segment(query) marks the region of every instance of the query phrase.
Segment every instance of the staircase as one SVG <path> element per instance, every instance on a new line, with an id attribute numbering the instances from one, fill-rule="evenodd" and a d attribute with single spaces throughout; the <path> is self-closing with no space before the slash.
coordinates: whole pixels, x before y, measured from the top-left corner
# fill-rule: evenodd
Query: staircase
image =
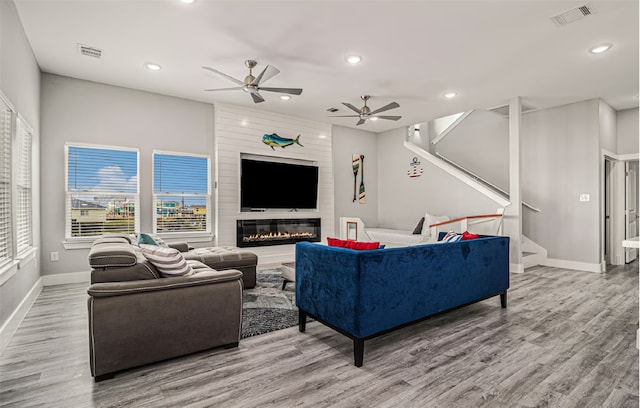
<path id="1" fill-rule="evenodd" d="M 405 140 L 404 147 L 466 184 L 471 188 L 491 199 L 498 205 L 503 208 L 511 204 L 509 200 L 509 193 L 494 184 L 456 163 L 450 160 L 438 153 L 433 154 L 408 140 Z M 547 258 L 547 250 L 527 237 L 523 235 L 521 244 L 523 268 L 526 269 L 537 265 L 544 264 Z M 522 205 L 529 210 L 537 212 L 542 210 L 522 200 Z M 458 119 L 455 124 L 460 123 Z M 452 129 L 448 128 L 447 133 Z"/>

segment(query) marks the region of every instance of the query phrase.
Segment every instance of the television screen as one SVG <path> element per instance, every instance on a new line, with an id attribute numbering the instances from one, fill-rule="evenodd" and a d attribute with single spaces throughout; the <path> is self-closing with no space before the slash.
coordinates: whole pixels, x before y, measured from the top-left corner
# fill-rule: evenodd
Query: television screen
<path id="1" fill-rule="evenodd" d="M 318 184 L 318 167 L 313 165 L 294 164 L 281 162 L 266 161 L 242 158 L 241 163 L 241 199 L 240 203 L 242 211 L 273 209 L 317 209 Z"/>

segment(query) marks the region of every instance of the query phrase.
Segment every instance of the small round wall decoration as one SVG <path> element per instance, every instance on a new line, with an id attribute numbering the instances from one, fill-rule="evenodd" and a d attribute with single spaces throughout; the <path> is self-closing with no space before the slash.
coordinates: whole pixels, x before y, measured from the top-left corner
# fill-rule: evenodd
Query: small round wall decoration
<path id="1" fill-rule="evenodd" d="M 408 172 L 407 170 L 407 175 L 411 178 L 416 178 L 421 176 L 424 171 L 423 167 L 421 167 L 421 163 L 418 159 L 417 157 L 413 157 L 412 162 L 408 165 L 410 166 Z"/>

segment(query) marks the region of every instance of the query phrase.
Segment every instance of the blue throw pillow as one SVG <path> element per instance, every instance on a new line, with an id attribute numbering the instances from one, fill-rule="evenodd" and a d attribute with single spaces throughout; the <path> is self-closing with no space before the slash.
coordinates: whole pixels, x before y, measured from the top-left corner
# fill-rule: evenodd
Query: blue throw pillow
<path id="1" fill-rule="evenodd" d="M 159 246 L 159 243 L 152 237 L 148 234 L 144 233 L 140 233 L 138 236 L 138 244 L 143 244 L 150 245 Z"/>
<path id="2" fill-rule="evenodd" d="M 452 231 L 450 231 L 442 238 L 442 242 L 445 242 L 450 243 L 460 241 L 462 237 L 463 236 Z"/>

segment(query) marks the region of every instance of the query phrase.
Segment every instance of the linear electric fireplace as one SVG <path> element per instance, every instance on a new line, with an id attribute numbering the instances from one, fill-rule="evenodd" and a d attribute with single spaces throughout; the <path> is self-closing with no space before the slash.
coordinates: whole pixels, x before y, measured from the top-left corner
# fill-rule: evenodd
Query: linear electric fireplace
<path id="1" fill-rule="evenodd" d="M 317 242 L 321 242 L 321 233 L 320 218 L 306 218 L 304 219 L 265 219 L 237 220 L 237 247 L 244 247 L 269 246 L 277 245 L 294 244 L 301 241 Z"/>

